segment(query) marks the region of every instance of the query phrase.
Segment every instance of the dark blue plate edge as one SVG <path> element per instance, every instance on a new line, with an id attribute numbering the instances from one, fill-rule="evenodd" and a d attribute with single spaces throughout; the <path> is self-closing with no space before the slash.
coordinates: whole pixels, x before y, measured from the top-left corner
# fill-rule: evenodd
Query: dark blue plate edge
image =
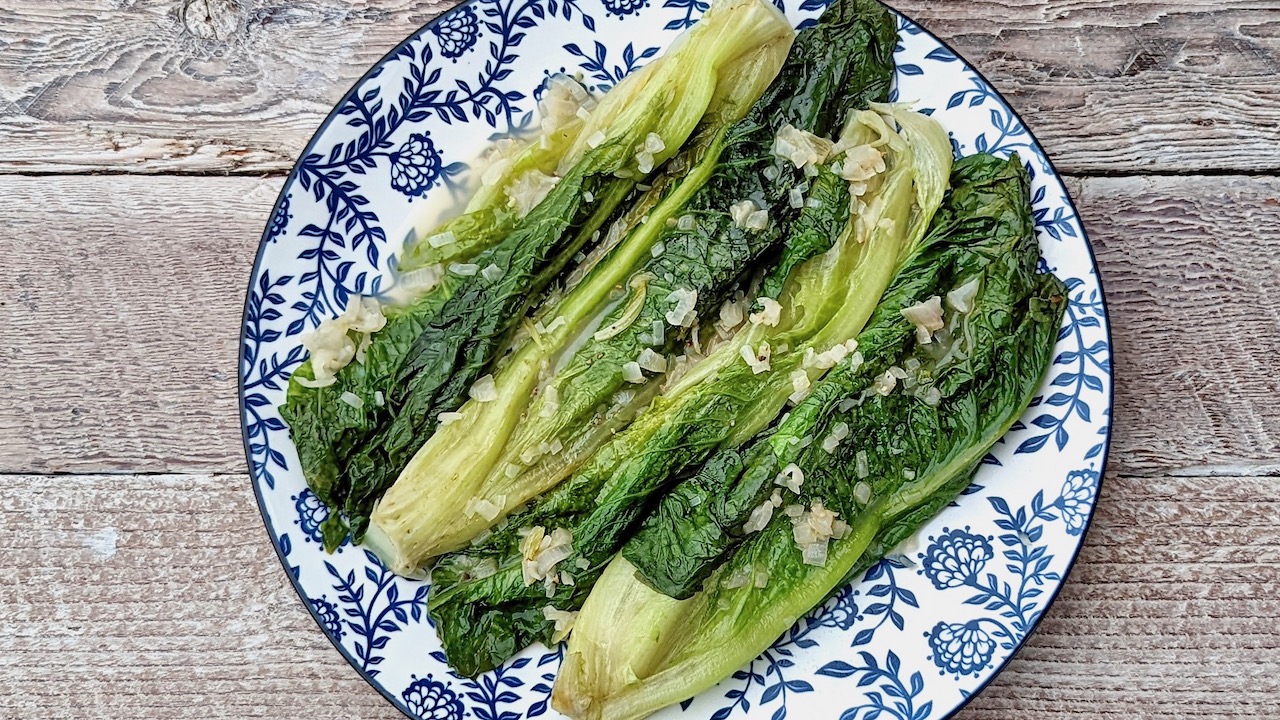
<path id="1" fill-rule="evenodd" d="M 410 720 L 418 720 L 387 688 L 359 668 L 356 660 L 328 630 L 292 572 L 280 547 L 279 538 L 269 519 L 260 485 L 254 477 L 246 417 L 243 410 L 244 376 L 241 369 L 245 360 L 243 330 L 247 323 L 250 299 L 257 279 L 272 223 L 298 173 L 298 163 L 294 164 L 278 195 L 261 236 L 246 290 L 246 298 L 241 320 L 237 364 L 237 401 L 240 406 L 242 438 L 250 478 L 260 515 L 277 557 L 298 598 L 324 635 L 358 675 Z M 1100 462 L 1098 486 L 1083 532 L 1060 582 L 1050 595 L 1043 609 L 1014 650 L 988 677 L 941 720 L 951 720 L 966 707 L 1001 674 L 1023 649 L 1054 605 L 1067 581 L 1087 540 L 1101 495 L 1111 448 L 1114 420 L 1114 361 L 1108 377 L 1109 420 L 1106 439 Z M 941 45 L 961 60 L 981 80 L 996 91 L 997 98 L 1026 129 L 1031 140 L 1043 155 L 1054 175 L 1063 186 L 1068 205 L 1079 222 L 1083 239 L 1095 272 L 1105 318 L 1108 349 L 1113 352 L 1114 343 L 1104 283 L 1093 246 L 1074 198 L 1067 192 L 1063 176 L 1031 128 L 984 73 L 951 46 L 909 15 L 886 3 L 895 13 L 922 29 Z M 410 35 L 371 66 L 352 86 L 328 114 L 299 156 L 308 155 L 338 115 L 341 108 L 373 74 L 394 58 L 397 53 L 446 18 L 478 1 L 466 0 L 437 16 Z"/>

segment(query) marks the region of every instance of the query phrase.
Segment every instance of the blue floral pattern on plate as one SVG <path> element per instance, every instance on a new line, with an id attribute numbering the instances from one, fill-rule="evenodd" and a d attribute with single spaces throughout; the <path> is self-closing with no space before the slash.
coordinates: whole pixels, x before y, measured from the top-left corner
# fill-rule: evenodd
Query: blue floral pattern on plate
<path id="1" fill-rule="evenodd" d="M 413 216 L 455 208 L 468 165 L 494 133 L 528 125 L 547 73 L 578 70 L 594 88 L 604 90 L 653 58 L 708 7 L 704 0 L 475 0 L 442 15 L 384 58 L 337 107 L 300 159 L 268 221 L 247 296 L 241 345 L 241 415 L 252 478 L 267 527 L 290 577 L 324 632 L 372 685 L 409 716 L 434 720 L 511 720 L 556 716 L 547 703 L 562 650 L 533 647 L 497 670 L 476 679 L 457 678 L 447 667 L 425 610 L 428 585 L 390 575 L 369 552 L 347 546 L 327 556 L 317 542 L 326 511 L 305 486 L 288 433 L 277 412 L 291 371 L 305 359 L 299 336 L 343 308 L 353 294 L 383 295 Z M 1110 431 L 1111 348 L 1104 300 L 1088 241 L 1060 178 L 1030 133 L 995 90 L 957 55 L 913 22 L 901 17 L 895 96 L 938 118 L 950 132 L 956 152 L 1020 153 L 1033 177 L 1033 204 L 1045 266 L 1067 282 L 1071 299 L 1051 371 L 1030 410 L 986 459 L 970 489 L 916 536 L 796 625 L 767 652 L 710 691 L 659 714 L 663 717 L 873 720 L 928 720 L 949 717 L 1000 670 L 1035 627 L 1073 562 L 1097 499 Z M 798 26 L 812 21 L 825 5 L 821 0 L 777 1 Z"/>

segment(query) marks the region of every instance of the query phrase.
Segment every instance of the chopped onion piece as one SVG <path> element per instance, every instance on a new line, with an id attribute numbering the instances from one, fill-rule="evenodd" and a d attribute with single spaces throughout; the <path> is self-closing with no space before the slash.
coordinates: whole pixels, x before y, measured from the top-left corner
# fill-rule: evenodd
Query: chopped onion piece
<path id="1" fill-rule="evenodd" d="M 802 369 L 797 369 L 790 374 L 790 378 L 793 391 L 788 398 L 791 403 L 798 404 L 808 395 L 811 387 L 811 382 L 807 372 Z"/>
<path id="2" fill-rule="evenodd" d="M 436 248 L 442 247 L 456 242 L 456 237 L 452 231 L 446 231 L 427 238 L 427 242 L 431 247 Z"/>
<path id="3" fill-rule="evenodd" d="M 306 381 L 299 376 L 298 382 L 307 387 L 323 387 L 333 383 L 337 372 L 355 359 L 360 349 L 348 332 L 372 333 L 382 329 L 387 321 L 381 310 L 381 304 L 373 298 L 354 296 L 349 301 L 343 313 L 337 317 L 322 321 L 316 329 L 302 338 L 302 345 L 309 351 L 314 381 Z"/>
<path id="4" fill-rule="evenodd" d="M 571 632 L 578 616 L 579 611 L 563 611 L 548 605 L 543 608 L 544 619 L 555 624 L 551 640 L 552 644 L 558 643 L 564 640 Z M 571 582 L 562 584 L 572 585 Z"/>
<path id="5" fill-rule="evenodd" d="M 871 145 L 861 145 L 847 150 L 838 174 L 847 181 L 851 183 L 860 183 L 865 182 L 885 171 L 886 167 L 883 154 L 875 147 Z"/>
<path id="6" fill-rule="evenodd" d="M 770 522 L 775 506 L 767 500 L 753 509 L 747 522 L 743 525 L 742 530 L 743 534 L 748 534 L 762 530 Z"/>
<path id="7" fill-rule="evenodd" d="M 744 200 L 730 205 L 729 213 L 735 225 L 741 228 L 746 228 L 747 224 L 753 213 L 759 210 L 753 200 Z"/>
<path id="8" fill-rule="evenodd" d="M 757 313 L 752 313 L 749 318 L 751 323 L 755 325 L 765 325 L 771 327 L 776 327 L 781 318 L 782 305 L 777 301 L 768 297 L 757 298 L 763 309 Z"/>
<path id="9" fill-rule="evenodd" d="M 947 293 L 946 299 L 948 304 L 954 309 L 962 313 L 967 313 L 971 311 L 973 307 L 973 301 L 980 287 L 980 279 L 977 277 L 955 289 Z"/>
<path id="10" fill-rule="evenodd" d="M 559 401 L 558 388 L 554 385 L 548 384 L 543 393 L 543 404 L 540 411 L 540 417 L 553 417 L 558 410 L 559 406 Z"/>
<path id="11" fill-rule="evenodd" d="M 804 564 L 814 566 L 825 566 L 828 555 L 828 543 L 823 543 L 814 543 L 807 545 L 802 548 L 802 559 Z"/>
<path id="12" fill-rule="evenodd" d="M 494 378 L 491 374 L 486 374 L 478 379 L 471 387 L 469 391 L 470 397 L 478 402 L 490 402 L 497 399 L 498 395 Z"/>
<path id="13" fill-rule="evenodd" d="M 640 365 L 634 361 L 626 362 L 622 367 L 622 374 L 625 381 L 632 383 L 645 383 L 645 378 Z"/>
<path id="14" fill-rule="evenodd" d="M 740 354 L 752 370 L 754 374 L 760 374 L 770 370 L 770 364 L 771 348 L 767 342 L 762 342 L 758 349 L 754 350 L 749 346 L 745 345 L 740 348 Z"/>
<path id="15" fill-rule="evenodd" d="M 731 299 L 726 301 L 721 307 L 719 313 L 720 324 L 721 328 L 727 331 L 735 328 L 741 324 L 743 320 L 743 304 L 736 300 Z"/>
<path id="16" fill-rule="evenodd" d="M 538 106 L 541 118 L 540 125 L 544 142 L 549 144 L 549 136 L 571 121 L 581 117 L 580 113 L 584 112 L 594 104 L 594 100 L 582 85 L 572 78 L 562 73 L 558 73 L 548 77 L 547 86 L 538 102 Z"/>
<path id="17" fill-rule="evenodd" d="M 854 497 L 861 505 L 865 505 L 869 502 L 871 494 L 871 487 L 865 482 L 858 482 L 854 488 Z"/>
<path id="18" fill-rule="evenodd" d="M 645 151 L 641 151 L 636 154 L 637 166 L 639 171 L 643 174 L 651 172 L 654 166 L 655 159 L 652 153 Z"/>
<path id="19" fill-rule="evenodd" d="M 777 156 L 790 160 L 796 168 L 815 166 L 824 162 L 835 145 L 831 142 L 788 124 L 779 130 L 775 138 L 772 151 Z"/>
<path id="20" fill-rule="evenodd" d="M 877 377 L 874 386 L 874 390 L 878 395 L 887 396 L 892 393 L 897 384 L 897 378 L 890 372 L 886 371 L 883 375 Z"/>
<path id="21" fill-rule="evenodd" d="M 844 422 L 839 422 L 834 425 L 831 431 L 823 441 L 822 446 L 823 450 L 832 455 L 842 442 L 849 436 L 850 432 L 848 424 Z"/>
<path id="22" fill-rule="evenodd" d="M 664 373 L 667 367 L 666 358 L 649 348 L 646 348 L 638 355 L 637 362 L 640 368 L 656 373 Z"/>
<path id="23" fill-rule="evenodd" d="M 775 479 L 775 484 L 785 487 L 798 495 L 804 480 L 804 474 L 797 464 L 791 462 L 783 469 Z"/>
<path id="24" fill-rule="evenodd" d="M 439 424 L 443 427 L 463 419 L 464 415 L 460 412 L 453 411 L 449 412 L 442 412 L 437 417 Z"/>
<path id="25" fill-rule="evenodd" d="M 548 535 L 542 526 L 533 526 L 523 537 L 519 545 L 519 549 L 522 555 L 522 570 L 526 587 L 540 580 L 551 579 L 553 584 L 555 579 L 553 571 L 558 563 L 572 555 L 572 535 L 564 528 L 557 528 Z"/>
<path id="26" fill-rule="evenodd" d="M 396 287 L 397 291 L 411 297 L 415 297 L 430 291 L 436 287 L 444 273 L 444 267 L 439 264 L 434 264 L 400 274 L 396 281 Z"/>
<path id="27" fill-rule="evenodd" d="M 869 476 L 869 464 L 867 454 L 865 450 L 859 450 L 856 455 L 855 460 L 855 472 L 858 478 L 865 478 Z"/>
<path id="28" fill-rule="evenodd" d="M 452 263 L 449 267 L 449 271 L 460 276 L 475 276 L 479 270 L 479 266 L 472 263 Z"/>
<path id="29" fill-rule="evenodd" d="M 508 205 L 514 209 L 519 217 L 524 217 L 536 206 L 541 202 L 558 183 L 560 178 L 548 175 L 536 169 L 531 169 L 512 182 L 507 190 Z"/>
<path id="30" fill-rule="evenodd" d="M 751 582 L 751 572 L 745 569 L 737 569 L 732 573 L 723 582 L 725 589 L 735 589 L 745 587 Z"/>
<path id="31" fill-rule="evenodd" d="M 345 403 L 358 410 L 362 410 L 364 406 L 364 402 L 360 397 L 349 391 L 345 391 L 340 395 L 340 400 Z"/>
<path id="32" fill-rule="evenodd" d="M 919 344 L 928 344 L 932 342 L 932 333 L 942 329 L 945 325 L 942 315 L 941 298 L 935 295 L 925 301 L 901 310 L 901 314 L 916 327 L 917 337 Z"/>
<path id="33" fill-rule="evenodd" d="M 693 325 L 696 315 L 697 291 L 686 289 L 676 289 L 666 298 L 670 302 L 674 302 L 675 306 L 664 315 L 669 325 L 676 326 L 689 327 Z"/>

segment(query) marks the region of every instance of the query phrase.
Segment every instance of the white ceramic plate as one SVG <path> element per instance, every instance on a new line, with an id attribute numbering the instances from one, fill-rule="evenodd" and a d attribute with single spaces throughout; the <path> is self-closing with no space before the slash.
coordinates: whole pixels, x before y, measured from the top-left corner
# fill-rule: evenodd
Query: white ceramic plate
<path id="1" fill-rule="evenodd" d="M 547 704 L 560 652 L 538 646 L 476 681 L 451 674 L 424 611 L 428 586 L 392 576 L 366 551 L 349 545 L 328 556 L 320 548 L 318 527 L 327 513 L 305 486 L 288 433 L 275 408 L 283 400 L 288 374 L 305 358 L 299 337 L 322 318 L 337 314 L 352 294 L 378 294 L 415 205 L 449 205 L 458 179 L 492 134 L 529 122 L 536 92 L 550 71 L 581 71 L 592 86 L 607 87 L 655 56 L 707 6 L 700 0 L 476 0 L 456 7 L 410 37 L 369 72 L 326 120 L 288 179 L 263 237 L 246 300 L 240 370 L 243 431 L 253 481 L 269 534 L 298 592 L 330 640 L 368 681 L 409 716 L 439 720 L 557 717 Z M 1104 300 L 1089 243 L 1060 178 L 1023 123 L 984 79 L 939 40 L 901 17 L 895 98 L 915 101 L 949 129 L 957 154 L 1018 152 L 1033 175 L 1035 213 L 1044 262 L 1069 286 L 1071 299 L 1052 369 L 1028 414 L 995 449 L 968 492 L 920 533 L 918 546 L 882 563 L 790 631 L 762 656 L 690 703 L 667 709 L 660 717 L 867 720 L 922 720 L 948 717 L 994 677 L 1033 630 L 1071 567 L 1092 513 L 1107 452 L 1112 393 L 1110 343 Z M 786 14 L 799 25 L 821 13 L 821 2 L 787 0 Z"/>

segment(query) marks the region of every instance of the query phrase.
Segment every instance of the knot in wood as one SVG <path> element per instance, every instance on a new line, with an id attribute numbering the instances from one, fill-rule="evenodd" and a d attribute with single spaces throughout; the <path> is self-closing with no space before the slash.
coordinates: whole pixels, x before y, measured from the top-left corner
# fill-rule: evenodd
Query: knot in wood
<path id="1" fill-rule="evenodd" d="M 182 17 L 186 30 L 194 36 L 203 39 L 226 40 L 235 35 L 241 23 L 242 8 L 237 0 L 185 0 Z"/>

